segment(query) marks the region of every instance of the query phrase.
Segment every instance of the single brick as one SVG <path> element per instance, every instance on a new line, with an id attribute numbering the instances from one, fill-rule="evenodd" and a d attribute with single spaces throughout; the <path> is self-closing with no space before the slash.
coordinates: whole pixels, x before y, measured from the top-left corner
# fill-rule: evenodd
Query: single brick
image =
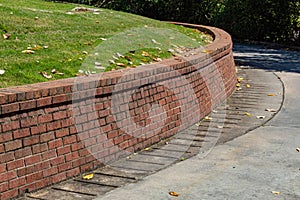
<path id="1" fill-rule="evenodd" d="M 5 150 L 6 152 L 18 149 L 22 147 L 22 140 L 13 140 L 15 141 L 8 142 L 4 144 L 5 146 Z"/>
<path id="2" fill-rule="evenodd" d="M 14 139 L 17 139 L 26 137 L 30 135 L 30 129 L 28 128 L 24 128 L 26 129 L 20 129 L 13 132 L 13 135 Z"/>
<path id="3" fill-rule="evenodd" d="M 25 164 L 26 166 L 29 165 L 35 164 L 40 162 L 42 159 L 40 154 L 36 155 L 33 155 L 29 157 L 25 158 Z"/>
<path id="4" fill-rule="evenodd" d="M 19 188 L 21 186 L 26 184 L 26 180 L 25 177 L 19 177 L 19 178 L 12 180 L 9 181 L 9 187 L 10 189 Z"/>
<path id="5" fill-rule="evenodd" d="M 7 163 L 7 168 L 9 171 L 15 169 L 20 168 L 25 166 L 23 157 L 22 159 L 15 160 Z"/>

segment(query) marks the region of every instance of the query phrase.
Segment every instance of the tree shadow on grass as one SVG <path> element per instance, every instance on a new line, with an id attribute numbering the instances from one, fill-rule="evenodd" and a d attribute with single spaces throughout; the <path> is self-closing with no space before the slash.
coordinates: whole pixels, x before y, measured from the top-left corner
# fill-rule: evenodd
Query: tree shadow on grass
<path id="1" fill-rule="evenodd" d="M 254 45 L 234 44 L 234 55 L 235 61 L 237 65 L 245 66 L 249 66 L 255 68 L 264 69 L 272 71 L 289 72 L 300 73 L 300 51 L 290 51 L 278 49 L 263 47 L 265 46 Z"/>

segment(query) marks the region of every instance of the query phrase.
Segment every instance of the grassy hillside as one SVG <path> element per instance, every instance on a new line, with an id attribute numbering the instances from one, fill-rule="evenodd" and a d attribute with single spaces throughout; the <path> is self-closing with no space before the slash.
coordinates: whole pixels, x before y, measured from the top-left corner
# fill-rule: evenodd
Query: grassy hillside
<path id="1" fill-rule="evenodd" d="M 173 49 L 187 47 L 193 47 L 209 42 L 210 38 L 195 30 L 183 28 L 135 15 L 105 9 L 82 11 L 84 10 L 77 11 L 71 10 L 81 5 L 48 2 L 41 0 L 0 0 L 0 31 L 1 35 L 0 42 L 0 87 L 6 87 L 39 82 L 77 76 L 86 73 L 94 73 L 105 70 L 111 70 L 126 67 L 134 67 L 140 64 L 158 61 L 174 54 Z M 144 45 L 148 42 L 141 41 L 141 39 L 149 41 L 149 45 Z M 97 56 L 97 58 L 90 59 L 90 56 Z M 157 33 L 156 30 L 161 30 L 161 34 Z M 182 33 L 187 36 L 182 38 Z"/>

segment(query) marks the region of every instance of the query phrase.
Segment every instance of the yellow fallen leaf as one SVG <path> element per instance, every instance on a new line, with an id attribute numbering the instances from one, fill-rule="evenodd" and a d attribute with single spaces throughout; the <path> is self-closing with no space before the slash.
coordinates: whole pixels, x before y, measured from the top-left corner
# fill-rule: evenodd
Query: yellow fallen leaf
<path id="1" fill-rule="evenodd" d="M 267 95 L 269 96 L 276 96 L 276 94 L 271 93 L 269 94 Z"/>
<path id="2" fill-rule="evenodd" d="M 183 157 L 181 157 L 181 161 L 184 161 L 186 159 Z"/>
<path id="3" fill-rule="evenodd" d="M 247 112 L 244 114 L 247 116 L 251 116 L 251 114 Z"/>
<path id="4" fill-rule="evenodd" d="M 178 192 L 172 191 L 168 193 L 172 196 L 178 197 L 180 195 L 177 193 Z"/>
<path id="5" fill-rule="evenodd" d="M 91 174 L 84 175 L 82 178 L 84 180 L 89 180 L 93 178 L 94 176 L 95 175 L 91 173 Z"/>
<path id="6" fill-rule="evenodd" d="M 151 148 L 146 148 L 143 150 L 147 151 L 151 150 Z"/>
<path id="7" fill-rule="evenodd" d="M 211 53 L 213 51 L 211 50 L 203 50 L 200 52 L 205 53 Z"/>
<path id="8" fill-rule="evenodd" d="M 276 195 L 280 195 L 282 193 L 278 191 L 272 191 L 272 193 Z"/>
<path id="9" fill-rule="evenodd" d="M 240 87 L 241 85 L 242 84 L 238 83 L 237 82 L 236 87 Z"/>
<path id="10" fill-rule="evenodd" d="M 249 88 L 252 86 L 250 84 L 246 84 L 246 87 Z"/>
<path id="11" fill-rule="evenodd" d="M 148 52 L 144 51 L 142 51 L 142 56 L 149 57 L 150 55 Z"/>
<path id="12" fill-rule="evenodd" d="M 300 152 L 300 148 L 297 148 L 296 151 L 299 152 Z"/>
<path id="13" fill-rule="evenodd" d="M 237 80 L 239 83 L 243 81 L 245 79 L 241 77 L 238 77 Z"/>

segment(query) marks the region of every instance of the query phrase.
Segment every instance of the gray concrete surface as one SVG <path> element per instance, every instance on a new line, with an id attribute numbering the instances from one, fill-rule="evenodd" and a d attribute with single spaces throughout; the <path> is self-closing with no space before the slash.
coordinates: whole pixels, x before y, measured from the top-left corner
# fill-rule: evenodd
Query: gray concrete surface
<path id="1" fill-rule="evenodd" d="M 263 200 L 275 199 L 300 200 L 300 153 L 295 150 L 300 147 L 300 108 L 299 104 L 300 100 L 300 56 L 299 52 L 292 52 L 280 50 L 268 49 L 257 46 L 253 46 L 235 45 L 235 54 L 237 63 L 255 68 L 265 69 L 269 73 L 276 73 L 285 85 L 284 102 L 281 111 L 270 121 L 265 125 L 233 140 L 216 146 L 204 159 L 197 156 L 176 164 L 168 168 L 147 177 L 136 183 L 111 191 L 104 196 L 96 199 L 123 200 L 121 199 L 133 200 L 185 199 L 196 199 L 204 200 L 209 199 L 213 200 L 218 199 L 236 199 L 240 200 L 247 199 L 256 199 Z M 171 191 L 176 191 L 180 197 L 174 197 L 168 194 Z M 279 194 L 271 193 L 274 191 L 279 192 Z"/>

